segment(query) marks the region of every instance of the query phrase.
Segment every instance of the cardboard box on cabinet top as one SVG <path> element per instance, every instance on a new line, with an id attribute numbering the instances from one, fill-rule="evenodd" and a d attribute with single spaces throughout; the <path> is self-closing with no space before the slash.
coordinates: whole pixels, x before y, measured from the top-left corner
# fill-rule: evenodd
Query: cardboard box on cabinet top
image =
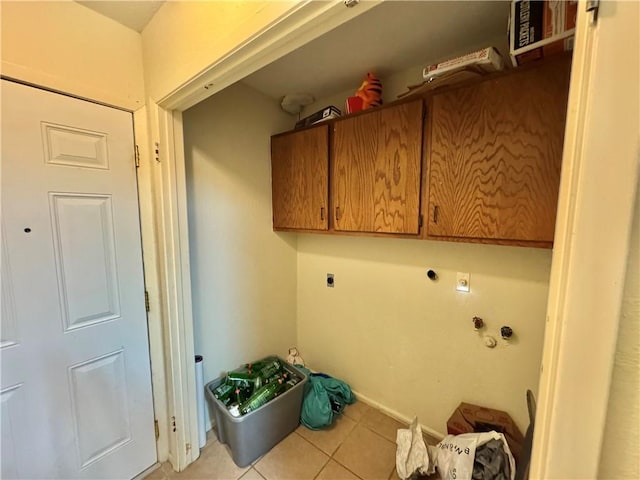
<path id="1" fill-rule="evenodd" d="M 512 0 L 511 9 L 509 34 L 510 40 L 510 55 L 514 66 L 573 49 L 574 38 L 578 4 L 577 0 Z"/>
<path id="2" fill-rule="evenodd" d="M 461 403 L 452 414 L 447 423 L 447 432 L 453 435 L 457 435 L 465 433 L 484 432 L 494 430 L 505 435 L 510 450 L 514 457 L 517 465 L 520 459 L 524 439 L 522 434 L 512 419 L 506 412 L 466 403 Z"/>

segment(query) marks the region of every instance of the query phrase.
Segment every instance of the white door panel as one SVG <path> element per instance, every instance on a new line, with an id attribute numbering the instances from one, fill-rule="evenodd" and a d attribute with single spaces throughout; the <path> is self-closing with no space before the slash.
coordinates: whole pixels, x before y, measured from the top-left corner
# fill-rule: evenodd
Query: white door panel
<path id="1" fill-rule="evenodd" d="M 21 474 L 20 465 L 24 461 L 19 458 L 20 451 L 19 447 L 26 442 L 21 437 L 21 426 L 15 423 L 15 419 L 20 418 L 24 415 L 23 407 L 24 403 L 24 390 L 21 383 L 4 388 L 0 390 L 1 428 L 1 449 L 0 451 L 1 463 L 0 477 L 4 479 L 20 478 Z"/>
<path id="2" fill-rule="evenodd" d="M 1 255 L 1 268 L 0 285 L 2 285 L 1 293 L 0 330 L 0 350 L 12 346 L 18 344 L 18 332 L 16 326 L 16 313 L 10 262 L 4 238 L 4 228 L 0 228 L 2 230 Z"/>
<path id="3" fill-rule="evenodd" d="M 69 369 L 69 373 L 72 392 L 71 397 L 81 466 L 85 467 L 99 460 L 113 450 L 132 440 L 132 435 L 127 405 L 128 399 L 125 372 L 124 352 L 121 350 L 86 361 Z M 103 393 L 96 397 L 96 390 Z M 105 384 L 110 387 L 105 391 Z"/>
<path id="4" fill-rule="evenodd" d="M 107 134 L 80 129 L 62 125 L 58 125 L 42 122 L 42 134 L 45 157 L 45 163 L 105 169 L 109 169 L 107 142 Z"/>
<path id="5" fill-rule="evenodd" d="M 132 114 L 125 112 L 2 80 L 2 345 L 2 478 L 132 478 L 156 461 L 148 345 L 133 146 Z"/>
<path id="6" fill-rule="evenodd" d="M 65 331 L 119 318 L 120 312 L 111 195 L 49 193 L 52 222 L 55 260 L 60 291 L 60 300 Z"/>

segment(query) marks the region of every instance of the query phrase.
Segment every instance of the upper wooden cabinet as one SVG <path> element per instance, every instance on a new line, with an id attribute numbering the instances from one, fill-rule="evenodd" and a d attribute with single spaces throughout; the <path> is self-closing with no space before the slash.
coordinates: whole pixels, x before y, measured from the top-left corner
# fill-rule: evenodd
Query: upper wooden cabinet
<path id="1" fill-rule="evenodd" d="M 334 122 L 333 128 L 331 182 L 331 194 L 333 205 L 333 229 L 340 231 L 418 234 L 419 222 L 423 101 L 420 100 L 372 111 Z"/>
<path id="2" fill-rule="evenodd" d="M 277 230 L 295 229 L 328 230 L 328 125 L 324 124 L 314 128 L 282 134 L 271 138 L 273 228 Z"/>
<path id="3" fill-rule="evenodd" d="M 570 71 L 570 57 L 560 57 L 474 82 L 426 93 L 422 98 L 370 110 L 308 129 L 272 136 L 273 225 L 276 230 L 355 232 L 374 234 L 396 234 L 442 240 L 550 247 L 553 242 L 561 166 Z M 421 215 L 425 221 L 421 230 Z"/>
<path id="4" fill-rule="evenodd" d="M 553 240 L 561 166 L 570 69 L 570 60 L 565 58 L 468 86 L 432 96 L 430 121 L 425 124 L 425 151 L 429 153 L 427 185 L 428 190 L 427 237 L 520 244 L 534 243 L 550 245 Z"/>

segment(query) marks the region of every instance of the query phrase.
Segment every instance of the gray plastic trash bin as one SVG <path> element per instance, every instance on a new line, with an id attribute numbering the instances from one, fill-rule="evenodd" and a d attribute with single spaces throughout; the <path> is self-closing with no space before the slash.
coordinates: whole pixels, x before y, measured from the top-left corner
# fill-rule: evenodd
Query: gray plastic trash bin
<path id="1" fill-rule="evenodd" d="M 288 371 L 302 380 L 289 390 L 254 411 L 239 417 L 232 416 L 223 404 L 211 392 L 223 382 L 225 377 L 221 377 L 207 384 L 205 390 L 214 414 L 218 439 L 222 443 L 226 444 L 230 447 L 234 462 L 241 467 L 246 466 L 267 452 L 299 426 L 304 387 L 307 381 L 306 375 L 301 371 L 277 356 L 286 371 Z"/>

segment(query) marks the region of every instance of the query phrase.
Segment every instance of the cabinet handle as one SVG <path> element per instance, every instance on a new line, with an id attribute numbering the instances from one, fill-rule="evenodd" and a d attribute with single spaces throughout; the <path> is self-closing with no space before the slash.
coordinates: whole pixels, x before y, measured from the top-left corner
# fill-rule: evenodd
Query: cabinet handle
<path id="1" fill-rule="evenodd" d="M 339 206 L 337 207 L 336 208 L 336 220 L 339 220 L 340 218 L 340 210 Z"/>
<path id="2" fill-rule="evenodd" d="M 321 211 L 320 213 L 321 219 L 323 222 L 325 218 L 324 217 L 324 207 L 321 207 Z"/>
<path id="3" fill-rule="evenodd" d="M 439 209 L 438 205 L 436 205 L 434 206 L 433 217 L 433 223 L 436 224 L 438 223 L 438 219 Z"/>

